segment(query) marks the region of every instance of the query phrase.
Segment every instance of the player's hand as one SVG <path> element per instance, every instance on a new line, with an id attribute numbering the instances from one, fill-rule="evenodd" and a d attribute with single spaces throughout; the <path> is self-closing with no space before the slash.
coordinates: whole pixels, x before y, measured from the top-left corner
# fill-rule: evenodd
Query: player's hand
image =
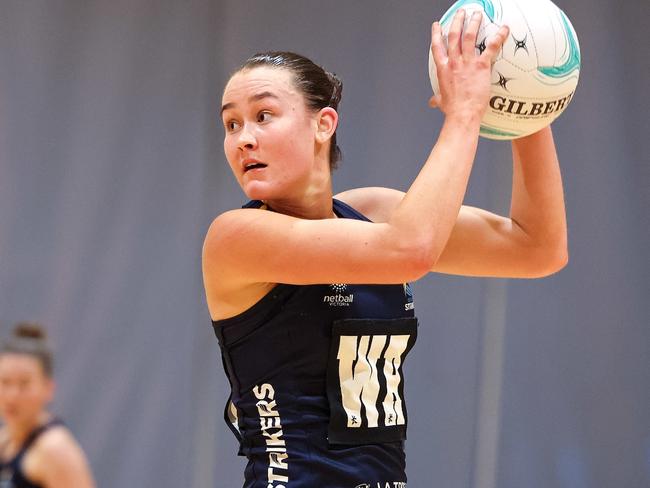
<path id="1" fill-rule="evenodd" d="M 487 108 L 490 92 L 491 66 L 510 32 L 506 26 L 502 26 L 497 33 L 486 40 L 486 49 L 481 53 L 476 53 L 476 42 L 483 14 L 475 11 L 463 31 L 466 12 L 460 8 L 455 15 L 448 36 L 448 48 L 444 45 L 440 24 L 436 21 L 432 26 L 432 35 L 431 50 L 436 66 L 440 92 L 429 100 L 429 106 L 439 107 L 447 117 L 476 118 L 480 120 Z"/>

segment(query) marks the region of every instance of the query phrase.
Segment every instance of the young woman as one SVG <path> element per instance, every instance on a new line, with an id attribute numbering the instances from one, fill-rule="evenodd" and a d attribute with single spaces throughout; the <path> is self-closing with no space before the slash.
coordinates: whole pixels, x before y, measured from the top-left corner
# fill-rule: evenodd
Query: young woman
<path id="1" fill-rule="evenodd" d="M 465 13 L 461 10 L 453 22 L 445 49 L 438 22 L 432 28 L 432 51 L 437 65 L 441 94 L 430 101 L 446 114 L 443 126 L 429 157 L 407 193 L 385 188 L 359 188 L 332 197 L 331 170 L 340 155 L 335 141 L 341 81 L 300 55 L 281 52 L 254 55 L 230 78 L 223 93 L 224 148 L 230 167 L 250 202 L 244 208 L 226 212 L 215 219 L 204 242 L 203 267 L 207 301 L 232 389 L 226 413 L 240 444 L 240 453 L 248 457 L 244 487 L 406 487 L 404 448 L 407 417 L 401 364 L 415 341 L 417 325 L 409 283 L 432 271 L 478 276 L 540 277 L 557 271 L 567 262 L 566 229 L 560 172 L 550 129 L 513 142 L 514 175 L 510 218 L 461 205 L 475 156 L 481 119 L 489 100 L 491 63 L 509 33 L 504 26 L 479 56 L 474 49 L 481 15 L 472 16 L 464 30 Z"/>
<path id="2" fill-rule="evenodd" d="M 94 484 L 88 464 L 80 447 L 63 423 L 48 412 L 47 406 L 53 398 L 54 386 L 52 375 L 52 355 L 47 345 L 43 329 L 35 324 L 21 323 L 16 326 L 12 337 L 2 343 L 0 350 L 0 414 L 3 424 L 0 430 L 0 488 L 93 488 Z"/>

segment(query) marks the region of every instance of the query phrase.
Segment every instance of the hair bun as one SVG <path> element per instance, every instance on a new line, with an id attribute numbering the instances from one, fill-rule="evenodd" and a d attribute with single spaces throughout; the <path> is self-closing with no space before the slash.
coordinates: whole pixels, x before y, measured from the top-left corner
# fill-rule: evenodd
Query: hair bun
<path id="1" fill-rule="evenodd" d="M 47 336 L 45 329 L 41 325 L 37 323 L 31 322 L 18 322 L 14 328 L 13 335 L 18 338 L 41 340 L 46 340 Z"/>
<path id="2" fill-rule="evenodd" d="M 326 71 L 326 74 L 332 85 L 332 93 L 330 98 L 329 105 L 333 108 L 337 109 L 342 97 L 342 89 L 343 87 L 342 82 L 336 74 Z"/>

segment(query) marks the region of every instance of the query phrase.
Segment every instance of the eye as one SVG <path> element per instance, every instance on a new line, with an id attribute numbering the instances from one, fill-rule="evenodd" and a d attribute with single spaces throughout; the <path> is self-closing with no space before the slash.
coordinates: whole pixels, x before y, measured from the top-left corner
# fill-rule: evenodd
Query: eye
<path id="1" fill-rule="evenodd" d="M 257 118 L 258 123 L 262 123 L 270 121 L 271 117 L 271 113 L 267 111 L 262 111 L 258 113 Z"/>
<path id="2" fill-rule="evenodd" d="M 229 132 L 233 132 L 237 130 L 241 126 L 238 122 L 234 120 L 231 120 L 224 123 L 225 129 Z"/>

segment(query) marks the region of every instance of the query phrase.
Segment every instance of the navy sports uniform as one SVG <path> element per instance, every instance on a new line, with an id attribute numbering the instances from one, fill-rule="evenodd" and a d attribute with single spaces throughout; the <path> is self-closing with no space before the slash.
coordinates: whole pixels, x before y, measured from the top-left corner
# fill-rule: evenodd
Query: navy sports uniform
<path id="1" fill-rule="evenodd" d="M 279 284 L 253 306 L 235 317 L 213 322 L 232 391 L 226 410 L 226 419 L 240 442 L 240 454 L 248 457 L 244 488 L 404 488 L 406 484 L 404 444 L 407 418 L 404 396 L 403 361 L 416 340 L 417 324 L 409 285 L 361 285 L 331 284 L 302 286 Z M 334 199 L 334 211 L 339 218 L 369 220 L 344 203 Z M 261 208 L 261 201 L 247 203 L 246 208 Z"/>
<path id="2" fill-rule="evenodd" d="M 7 462 L 0 462 L 0 488 L 41 488 L 41 486 L 30 481 L 24 474 L 22 470 L 22 461 L 29 448 L 32 446 L 39 436 L 52 427 L 63 424 L 59 419 L 53 419 L 43 425 L 38 427 L 31 432 L 15 456 Z"/>

